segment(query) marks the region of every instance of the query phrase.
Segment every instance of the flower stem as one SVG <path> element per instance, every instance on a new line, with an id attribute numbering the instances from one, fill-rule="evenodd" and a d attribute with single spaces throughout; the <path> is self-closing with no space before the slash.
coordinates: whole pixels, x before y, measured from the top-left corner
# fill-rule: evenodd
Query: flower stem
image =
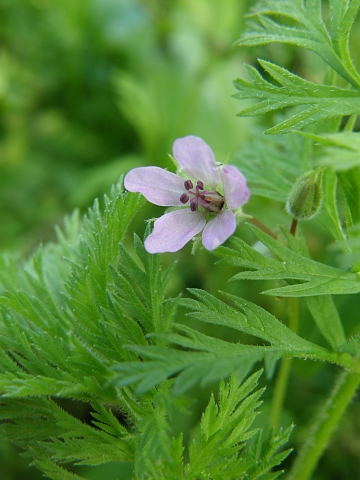
<path id="1" fill-rule="evenodd" d="M 297 457 L 287 480 L 309 480 L 330 439 L 357 389 L 360 384 L 360 374 L 346 371 L 344 371 L 340 376 L 333 389 L 329 397 L 316 416 L 302 449 Z"/>
<path id="2" fill-rule="evenodd" d="M 267 227 L 261 222 L 255 218 L 253 217 L 247 219 L 250 222 L 260 229 L 265 233 L 275 239 L 277 239 L 276 235 Z"/>
<path id="3" fill-rule="evenodd" d="M 270 425 L 276 428 L 279 426 L 280 422 L 281 413 L 283 409 L 284 400 L 285 396 L 290 373 L 292 361 L 291 359 L 283 359 L 281 361 L 275 385 L 270 416 Z M 298 298 L 288 298 L 288 314 L 289 320 L 288 325 L 291 330 L 296 333 L 298 328 L 299 313 Z"/>
<path id="4" fill-rule="evenodd" d="M 295 236 L 298 223 L 298 220 L 295 218 L 293 218 L 290 229 L 290 234 L 294 236 Z"/>

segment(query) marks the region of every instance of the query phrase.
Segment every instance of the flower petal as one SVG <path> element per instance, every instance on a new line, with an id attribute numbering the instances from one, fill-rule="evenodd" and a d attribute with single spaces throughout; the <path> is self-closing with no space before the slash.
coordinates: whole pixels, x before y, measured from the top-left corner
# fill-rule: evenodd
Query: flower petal
<path id="1" fill-rule="evenodd" d="M 220 183 L 220 179 L 218 169 L 216 165 L 214 155 L 211 149 L 201 138 L 194 136 L 187 136 L 174 141 L 173 148 L 173 153 L 174 157 L 179 164 L 182 170 L 190 176 L 195 181 L 201 180 L 206 186 L 214 188 Z"/>
<path id="2" fill-rule="evenodd" d="M 216 217 L 209 221 L 205 227 L 202 236 L 202 240 L 203 244 L 207 250 L 212 250 L 216 248 L 226 241 L 235 231 L 236 227 L 236 222 L 234 214 L 229 210 L 227 210 L 216 215 Z"/>
<path id="3" fill-rule="evenodd" d="M 184 208 L 167 213 L 155 221 L 153 231 L 146 239 L 144 243 L 146 250 L 150 253 L 174 252 L 179 250 L 198 233 L 202 230 L 206 222 L 204 213 L 200 212 L 191 212 L 189 208 Z"/>
<path id="4" fill-rule="evenodd" d="M 126 189 L 132 192 L 140 192 L 147 200 L 156 205 L 165 206 L 183 206 L 183 204 L 180 200 L 180 196 L 185 192 L 184 179 L 179 176 L 158 167 L 153 167 L 141 167 L 130 170 L 125 177 L 124 181 L 124 185 Z"/>
<path id="5" fill-rule="evenodd" d="M 237 208 L 247 203 L 250 197 L 250 191 L 247 185 L 246 180 L 244 176 L 235 166 L 229 165 L 224 165 L 220 170 L 221 181 L 223 186 L 226 203 L 229 209 L 232 210 Z"/>

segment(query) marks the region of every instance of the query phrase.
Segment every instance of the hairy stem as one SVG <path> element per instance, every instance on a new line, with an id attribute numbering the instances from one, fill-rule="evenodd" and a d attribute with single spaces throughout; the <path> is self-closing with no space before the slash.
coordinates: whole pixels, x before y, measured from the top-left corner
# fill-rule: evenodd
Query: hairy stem
<path id="1" fill-rule="evenodd" d="M 314 421 L 308 435 L 307 439 L 294 463 L 293 467 L 287 480 L 309 480 L 331 437 L 339 423 L 346 409 L 360 384 L 360 374 L 344 371 L 340 376 L 327 400 L 315 417 Z"/>
<path id="2" fill-rule="evenodd" d="M 278 428 L 280 423 L 281 414 L 282 410 L 287 387 L 290 370 L 291 369 L 292 359 L 283 359 L 281 361 L 279 370 L 277 376 L 272 402 L 269 423 L 271 427 Z"/>

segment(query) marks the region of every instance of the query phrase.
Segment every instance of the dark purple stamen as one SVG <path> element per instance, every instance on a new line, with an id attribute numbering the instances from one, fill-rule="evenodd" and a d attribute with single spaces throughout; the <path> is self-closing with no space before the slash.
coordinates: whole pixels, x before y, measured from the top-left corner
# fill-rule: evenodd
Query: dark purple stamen
<path id="1" fill-rule="evenodd" d="M 190 209 L 192 212 L 196 212 L 198 209 L 198 201 L 196 197 L 195 197 L 190 200 Z"/>
<path id="2" fill-rule="evenodd" d="M 198 212 L 199 206 L 206 212 L 217 213 L 221 211 L 224 205 L 225 198 L 216 191 L 209 191 L 205 190 L 204 183 L 200 180 L 197 181 L 195 189 L 192 181 L 189 179 L 184 181 L 184 185 L 186 192 L 182 193 L 180 197 L 180 201 L 183 205 L 190 201 L 190 208 L 191 212 Z"/>
<path id="3" fill-rule="evenodd" d="M 183 193 L 180 197 L 180 201 L 184 204 L 186 204 L 188 202 L 189 198 L 189 196 L 185 193 Z"/>
<path id="4" fill-rule="evenodd" d="M 187 180 L 184 182 L 184 186 L 186 190 L 189 190 L 193 188 L 193 184 L 191 180 Z"/>

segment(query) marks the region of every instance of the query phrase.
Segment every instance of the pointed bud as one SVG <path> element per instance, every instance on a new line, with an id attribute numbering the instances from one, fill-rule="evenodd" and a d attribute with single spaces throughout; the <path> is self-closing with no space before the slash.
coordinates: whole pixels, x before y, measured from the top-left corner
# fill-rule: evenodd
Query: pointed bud
<path id="1" fill-rule="evenodd" d="M 306 220 L 314 217 L 318 212 L 321 206 L 323 196 L 322 183 L 322 179 L 325 167 L 319 167 L 314 170 L 306 173 L 297 180 L 290 193 L 286 205 L 286 211 L 297 220 Z"/>

